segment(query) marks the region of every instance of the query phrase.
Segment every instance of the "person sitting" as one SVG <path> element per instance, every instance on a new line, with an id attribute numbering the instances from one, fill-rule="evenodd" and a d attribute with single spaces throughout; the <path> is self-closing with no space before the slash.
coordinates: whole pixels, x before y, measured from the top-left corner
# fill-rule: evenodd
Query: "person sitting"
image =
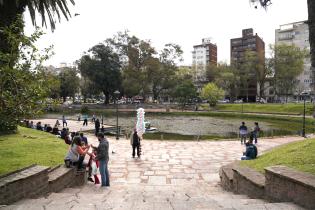
<path id="1" fill-rule="evenodd" d="M 246 144 L 246 150 L 243 154 L 244 156 L 240 159 L 243 160 L 251 160 L 256 158 L 258 154 L 258 152 L 257 148 L 253 143 L 253 135 L 250 135 L 250 139 L 249 140 Z"/>
<path id="2" fill-rule="evenodd" d="M 71 140 L 69 136 L 69 131 L 65 128 L 63 128 L 60 135 L 61 135 L 61 138 L 64 139 L 65 143 L 70 145 L 71 144 Z"/>
<path id="3" fill-rule="evenodd" d="M 46 128 L 46 132 L 50 132 L 48 133 L 52 132 L 52 127 L 49 125 L 51 124 L 47 124 Z"/>
<path id="4" fill-rule="evenodd" d="M 53 129 L 52 130 L 52 134 L 56 135 L 60 135 L 60 133 L 58 128 L 59 127 L 55 125 Z"/>
<path id="5" fill-rule="evenodd" d="M 29 125 L 29 129 L 30 128 L 34 129 L 35 127 L 33 121 L 30 121 Z"/>
<path id="6" fill-rule="evenodd" d="M 41 130 L 42 132 L 43 128 L 40 121 L 38 123 L 37 121 L 36 128 L 37 130 Z"/>
<path id="7" fill-rule="evenodd" d="M 82 132 L 79 134 L 81 138 L 81 141 L 85 143 L 85 145 L 88 145 L 88 141 L 86 136 L 84 136 L 84 134 Z"/>
<path id="8" fill-rule="evenodd" d="M 59 127 L 60 123 L 59 120 L 56 120 L 55 127 Z"/>
<path id="9" fill-rule="evenodd" d="M 81 139 L 79 136 L 75 136 L 72 142 L 68 152 L 65 158 L 65 163 L 67 167 L 70 167 L 70 165 L 77 165 L 78 170 L 83 168 L 83 161 L 86 154 L 87 154 L 90 147 L 89 145 L 85 146 L 82 146 Z"/>

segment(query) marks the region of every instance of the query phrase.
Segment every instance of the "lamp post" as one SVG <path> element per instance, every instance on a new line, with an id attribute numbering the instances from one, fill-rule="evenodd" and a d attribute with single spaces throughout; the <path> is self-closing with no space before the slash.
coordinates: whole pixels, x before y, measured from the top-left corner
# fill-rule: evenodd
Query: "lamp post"
<path id="1" fill-rule="evenodd" d="M 306 97 L 308 94 L 308 92 L 304 91 L 302 93 L 304 105 L 303 114 L 303 120 L 302 135 L 304 137 L 306 137 L 305 130 L 305 121 L 306 107 Z"/>
<path id="2" fill-rule="evenodd" d="M 119 140 L 119 135 L 118 120 L 118 98 L 120 94 L 120 93 L 117 89 L 114 93 L 115 97 L 116 111 L 116 140 Z"/>
<path id="3" fill-rule="evenodd" d="M 243 109 L 243 104 L 244 102 L 242 97 L 241 101 L 242 105 L 242 115 L 244 110 Z"/>

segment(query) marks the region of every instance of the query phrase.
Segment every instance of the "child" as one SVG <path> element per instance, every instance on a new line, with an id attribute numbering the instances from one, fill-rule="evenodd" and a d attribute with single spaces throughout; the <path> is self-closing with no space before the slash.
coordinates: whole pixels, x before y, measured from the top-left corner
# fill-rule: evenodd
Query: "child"
<path id="1" fill-rule="evenodd" d="M 91 154 L 90 155 L 89 163 L 91 171 L 89 175 L 90 175 L 88 179 L 88 180 L 93 182 L 92 178 L 91 177 L 92 174 L 94 176 L 94 180 L 95 184 L 100 184 L 100 183 L 99 179 L 97 175 L 99 172 L 98 167 L 99 169 L 99 161 L 97 160 L 95 160 L 96 154 L 96 148 L 92 147 L 93 149 Z"/>

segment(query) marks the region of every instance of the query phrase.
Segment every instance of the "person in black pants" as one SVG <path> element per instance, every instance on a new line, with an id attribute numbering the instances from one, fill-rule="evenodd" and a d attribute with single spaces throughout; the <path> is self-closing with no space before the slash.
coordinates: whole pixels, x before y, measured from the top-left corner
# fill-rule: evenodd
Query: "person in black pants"
<path id="1" fill-rule="evenodd" d="M 100 127 L 100 123 L 99 119 L 96 119 L 95 122 L 95 134 L 97 137 L 98 132 L 99 134 Z"/>
<path id="2" fill-rule="evenodd" d="M 141 140 L 140 137 L 138 135 L 136 130 L 134 130 L 134 132 L 132 136 L 131 137 L 131 143 L 133 151 L 132 154 L 133 159 L 135 156 L 135 151 L 137 148 L 137 155 L 140 159 L 141 153 L 141 151 L 140 146 L 141 148 L 140 141 Z"/>

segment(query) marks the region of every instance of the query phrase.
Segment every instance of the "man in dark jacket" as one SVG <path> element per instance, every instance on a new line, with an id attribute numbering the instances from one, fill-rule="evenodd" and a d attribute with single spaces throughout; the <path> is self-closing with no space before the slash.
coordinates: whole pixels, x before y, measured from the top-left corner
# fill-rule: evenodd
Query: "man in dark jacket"
<path id="1" fill-rule="evenodd" d="M 99 145 L 97 148 L 97 154 L 95 159 L 99 161 L 99 169 L 101 176 L 102 185 L 100 186 L 110 186 L 109 173 L 108 169 L 109 153 L 108 154 L 109 148 L 109 143 L 105 137 L 103 133 L 98 133 L 97 136 L 99 141 Z"/>
<path id="2" fill-rule="evenodd" d="M 133 135 L 131 137 L 132 153 L 132 157 L 135 158 L 135 151 L 137 148 L 137 155 L 139 159 L 141 155 L 141 150 L 140 139 L 137 133 L 136 129 L 135 128 Z"/>
<path id="3" fill-rule="evenodd" d="M 99 119 L 96 119 L 95 122 L 95 134 L 97 137 L 98 132 L 99 134 L 100 127 L 100 123 Z"/>

